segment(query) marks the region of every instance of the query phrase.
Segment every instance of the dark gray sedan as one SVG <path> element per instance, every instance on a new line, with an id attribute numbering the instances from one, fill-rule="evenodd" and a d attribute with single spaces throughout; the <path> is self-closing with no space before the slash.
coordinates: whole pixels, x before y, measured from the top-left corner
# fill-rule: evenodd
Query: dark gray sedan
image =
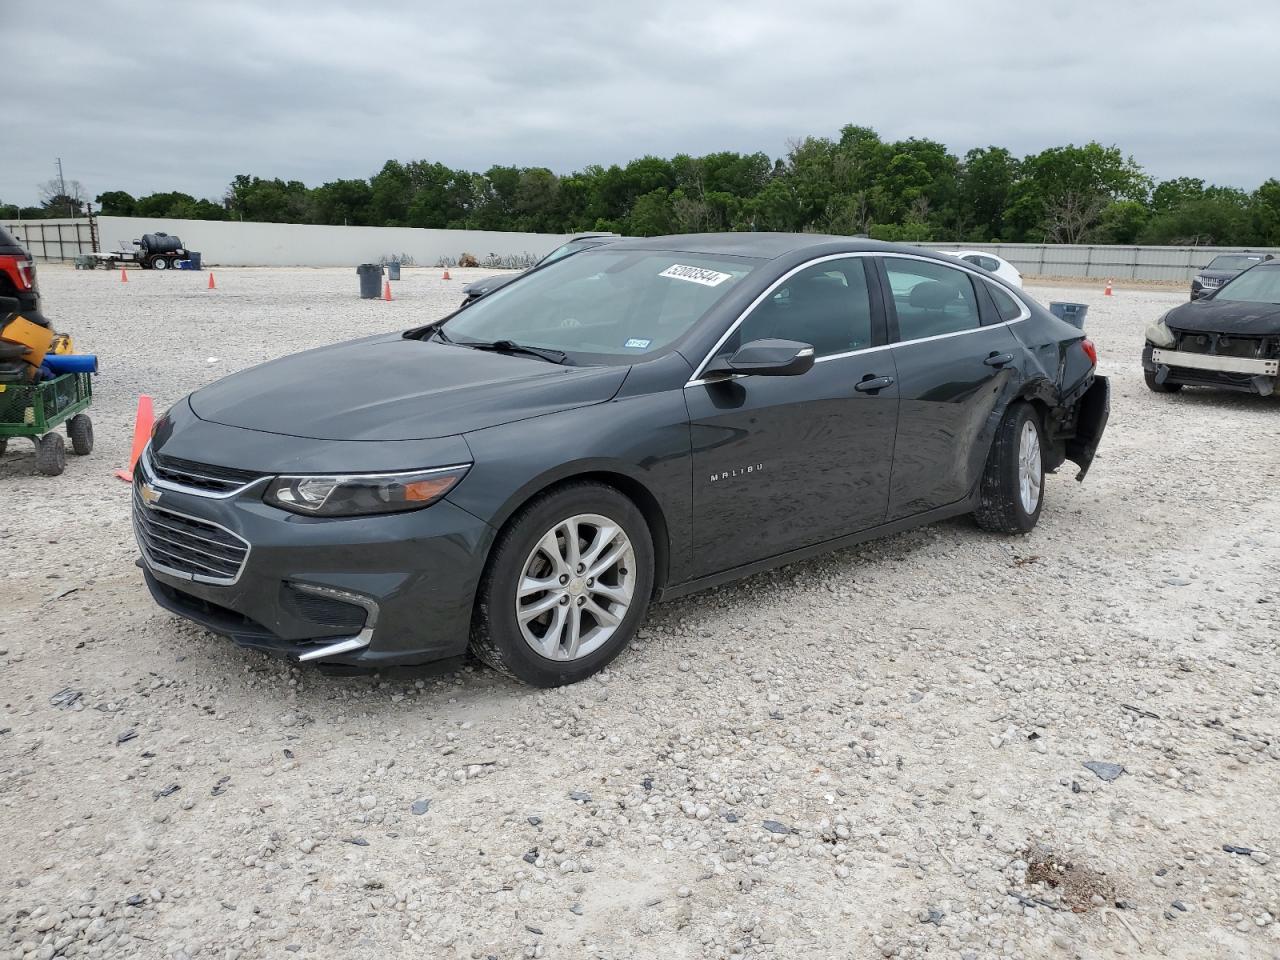
<path id="1" fill-rule="evenodd" d="M 496 669 L 544 687 L 580 680 L 605 666 L 634 638 L 650 604 L 839 547 L 965 513 L 996 534 L 1023 534 L 1035 527 L 1045 503 L 1044 475 L 1071 459 L 1084 478 L 1109 416 L 1108 386 L 1085 334 L 983 270 L 930 251 L 869 241 L 807 235 L 730 233 L 618 241 L 553 263 L 445 318 L 407 331 L 317 349 L 232 375 L 179 401 L 160 422 L 140 463 L 132 511 L 147 584 L 159 604 L 242 644 L 304 661 L 358 667 L 421 662 L 472 651 Z"/>

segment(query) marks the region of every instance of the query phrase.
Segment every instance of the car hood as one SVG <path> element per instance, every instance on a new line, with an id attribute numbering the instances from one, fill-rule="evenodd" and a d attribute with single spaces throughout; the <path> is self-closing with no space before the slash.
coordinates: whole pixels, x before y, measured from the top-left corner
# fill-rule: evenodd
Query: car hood
<path id="1" fill-rule="evenodd" d="M 1225 281 L 1233 278 L 1243 271 L 1235 270 L 1213 270 L 1205 269 L 1196 272 L 1196 276 L 1199 277 L 1217 279 Z"/>
<path id="2" fill-rule="evenodd" d="M 1280 335 L 1280 305 L 1242 301 L 1219 301 L 1214 297 L 1191 302 L 1178 307 L 1166 314 L 1163 320 L 1170 328 L 1196 332 L 1214 332 L 1241 335 L 1265 336 Z"/>
<path id="3" fill-rule="evenodd" d="M 478 297 L 504 286 L 518 277 L 520 273 L 512 273 L 492 276 L 473 281 L 462 288 L 464 293 L 467 297 Z"/>
<path id="4" fill-rule="evenodd" d="M 202 420 L 257 431 L 322 440 L 393 441 L 439 438 L 610 400 L 620 387 L 630 367 L 583 367 L 561 366 L 533 358 L 387 335 L 316 349 L 269 362 L 215 382 L 190 396 L 192 412 Z"/>

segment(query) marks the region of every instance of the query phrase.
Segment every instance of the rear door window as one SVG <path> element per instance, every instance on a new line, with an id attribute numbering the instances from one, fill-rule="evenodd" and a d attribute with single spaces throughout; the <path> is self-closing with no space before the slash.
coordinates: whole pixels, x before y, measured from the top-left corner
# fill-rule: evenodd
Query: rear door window
<path id="1" fill-rule="evenodd" d="M 908 341 L 961 332 L 980 327 L 981 319 L 972 280 L 967 272 L 935 262 L 894 257 L 886 257 L 883 262 L 897 319 L 899 341 Z"/>
<path id="2" fill-rule="evenodd" d="M 993 301 L 1000 320 L 1006 322 L 1018 319 L 1023 315 L 1024 311 L 1020 304 L 1008 293 L 995 283 L 987 283 L 987 289 Z"/>

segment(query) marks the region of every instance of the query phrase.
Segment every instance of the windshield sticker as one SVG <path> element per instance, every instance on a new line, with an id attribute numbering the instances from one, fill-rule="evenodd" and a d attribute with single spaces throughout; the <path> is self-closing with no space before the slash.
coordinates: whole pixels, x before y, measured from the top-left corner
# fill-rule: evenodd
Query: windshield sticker
<path id="1" fill-rule="evenodd" d="M 652 342 L 650 339 L 632 338 L 626 341 L 624 347 L 628 349 L 639 349 L 643 350 L 648 348 Z"/>
<path id="2" fill-rule="evenodd" d="M 704 268 L 675 264 L 658 274 L 663 277 L 678 279 L 713 287 L 718 285 L 732 278 L 732 274 L 724 273 Z"/>

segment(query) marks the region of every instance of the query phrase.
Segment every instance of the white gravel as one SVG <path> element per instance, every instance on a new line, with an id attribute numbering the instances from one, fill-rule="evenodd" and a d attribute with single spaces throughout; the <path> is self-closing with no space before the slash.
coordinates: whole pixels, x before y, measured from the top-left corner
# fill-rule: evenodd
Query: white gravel
<path id="1" fill-rule="evenodd" d="M 962 518 L 656 607 L 640 639 L 605 675 L 571 688 L 537 693 L 470 665 L 337 681 L 243 650 L 159 611 L 135 570 L 126 486 L 110 474 L 126 458 L 135 395 L 151 392 L 159 409 L 212 378 L 298 348 L 432 319 L 457 302 L 462 281 L 487 271 L 407 269 L 391 303 L 359 301 L 354 270 L 217 269 L 218 290 L 205 290 L 206 274 L 103 273 L 41 267 L 48 313 L 103 361 L 94 410 L 99 448 L 58 478 L 35 476 L 30 444 L 15 441 L 3 459 L 0 778 L 2 957 L 693 958 L 1280 957 L 1280 680 L 1276 636 L 1280 566 L 1280 400 L 1195 391 L 1160 397 L 1146 391 L 1137 359 L 1144 325 L 1186 296 L 1184 290 L 1031 287 L 1037 297 L 1090 303 L 1089 327 L 1114 386 L 1112 421 L 1088 483 L 1051 477 L 1040 527 L 1022 540 L 983 535 Z M 1112 781 L 1082 766 L 1095 760 L 1124 766 Z"/>

